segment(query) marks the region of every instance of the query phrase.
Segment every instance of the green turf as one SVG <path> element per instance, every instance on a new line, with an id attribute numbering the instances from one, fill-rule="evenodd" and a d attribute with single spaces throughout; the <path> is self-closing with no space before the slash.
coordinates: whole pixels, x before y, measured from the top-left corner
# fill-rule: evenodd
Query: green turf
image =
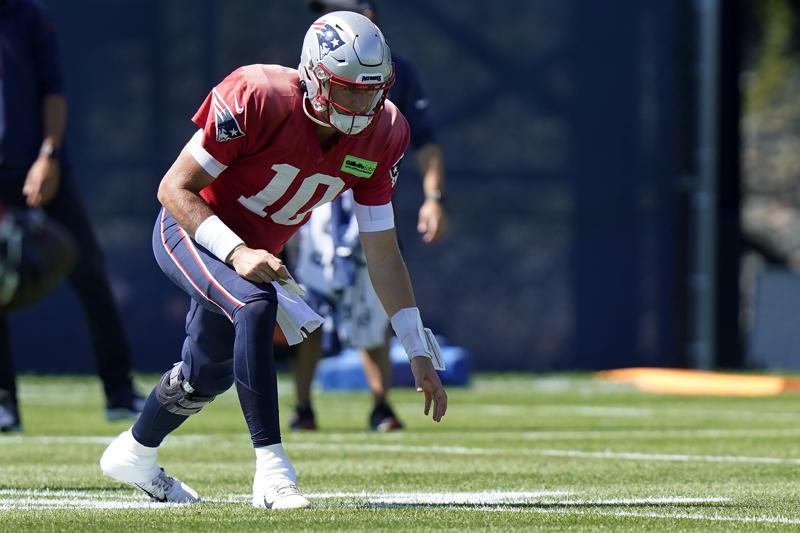
<path id="1" fill-rule="evenodd" d="M 366 393 L 316 393 L 319 433 L 284 433 L 284 445 L 299 474 L 300 486 L 315 504 L 312 510 L 282 512 L 253 509 L 247 503 L 255 460 L 233 390 L 225 394 L 168 438 L 158 455 L 169 473 L 191 484 L 206 499 L 201 505 L 178 507 L 141 506 L 147 500 L 132 489 L 102 476 L 96 463 L 108 439 L 128 426 L 104 421 L 99 383 L 92 378 L 30 377 L 20 380 L 25 432 L 20 435 L 0 435 L 0 531 L 145 531 L 426 530 L 432 529 L 467 530 L 751 530 L 800 528 L 800 395 L 756 399 L 676 397 L 642 394 L 622 385 L 599 382 L 585 376 L 479 376 L 471 388 L 450 389 L 450 408 L 443 424 L 423 419 L 421 399 L 411 390 L 394 390 L 392 398 L 408 430 L 386 435 L 364 431 L 369 407 Z M 293 395 L 285 375 L 281 381 L 282 412 L 289 413 Z M 156 379 L 142 379 L 143 390 Z"/>

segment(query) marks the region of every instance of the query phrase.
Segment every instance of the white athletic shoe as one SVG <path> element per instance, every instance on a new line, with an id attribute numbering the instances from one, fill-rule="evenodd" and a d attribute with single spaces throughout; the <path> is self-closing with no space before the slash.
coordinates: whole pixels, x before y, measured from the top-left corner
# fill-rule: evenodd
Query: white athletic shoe
<path id="1" fill-rule="evenodd" d="M 302 494 L 296 484 L 296 474 L 280 443 L 263 447 L 255 448 L 256 458 L 256 471 L 253 484 L 253 494 L 252 505 L 258 507 L 272 509 L 297 509 L 310 507 L 310 503 Z"/>
<path id="2" fill-rule="evenodd" d="M 304 497 L 295 483 L 286 478 L 269 478 L 260 483 L 254 483 L 254 493 L 252 501 L 253 506 L 271 509 L 296 509 L 307 508 L 312 504 Z"/>
<path id="3" fill-rule="evenodd" d="M 105 450 L 100 460 L 100 467 L 105 474 L 117 480 L 131 485 L 145 492 L 154 502 L 195 503 L 201 501 L 196 491 L 179 480 L 167 475 L 157 464 L 157 448 L 148 448 L 135 441 L 129 429 L 118 436 Z"/>

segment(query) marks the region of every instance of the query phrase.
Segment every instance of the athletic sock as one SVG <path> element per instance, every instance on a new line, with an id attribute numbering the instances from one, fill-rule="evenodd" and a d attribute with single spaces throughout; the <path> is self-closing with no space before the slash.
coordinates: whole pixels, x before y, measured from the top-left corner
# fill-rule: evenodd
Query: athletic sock
<path id="1" fill-rule="evenodd" d="M 256 458 L 256 466 L 257 478 L 261 478 L 277 476 L 288 478 L 296 484 L 296 473 L 294 469 L 286 456 L 281 443 L 255 448 Z"/>

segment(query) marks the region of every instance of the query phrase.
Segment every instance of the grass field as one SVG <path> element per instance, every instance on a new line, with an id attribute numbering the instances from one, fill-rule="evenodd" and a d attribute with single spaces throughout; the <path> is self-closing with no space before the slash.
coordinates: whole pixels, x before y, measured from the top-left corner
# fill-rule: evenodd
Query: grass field
<path id="1" fill-rule="evenodd" d="M 787 395 L 762 399 L 649 396 L 622 385 L 596 381 L 586 376 L 479 376 L 470 389 L 450 389 L 450 410 L 439 426 L 421 417 L 421 399 L 412 391 L 395 391 L 393 399 L 408 430 L 391 434 L 365 432 L 368 401 L 365 393 L 317 393 L 318 417 L 323 430 L 313 433 L 284 433 L 284 445 L 298 472 L 300 485 L 315 507 L 304 511 L 265 511 L 249 507 L 254 458 L 234 392 L 230 390 L 168 438 L 160 452 L 160 464 L 198 490 L 205 502 L 194 506 L 153 505 L 136 491 L 102 476 L 96 463 L 106 443 L 128 425 L 104 422 L 99 383 L 91 378 L 22 378 L 21 385 L 25 434 L 0 435 L 0 531 L 153 531 L 418 530 L 442 529 L 459 530 L 759 530 L 800 528 L 800 395 Z M 291 386 L 282 378 L 281 393 L 285 426 L 292 401 Z M 154 378 L 141 380 L 143 389 L 153 384 Z"/>

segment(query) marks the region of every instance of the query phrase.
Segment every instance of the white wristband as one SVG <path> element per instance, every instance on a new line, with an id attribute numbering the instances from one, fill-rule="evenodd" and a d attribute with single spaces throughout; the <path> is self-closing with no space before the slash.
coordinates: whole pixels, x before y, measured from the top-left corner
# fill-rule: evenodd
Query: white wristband
<path id="1" fill-rule="evenodd" d="M 431 357 L 426 345 L 424 329 L 421 320 L 419 309 L 415 307 L 413 308 L 404 308 L 396 312 L 391 318 L 391 324 L 401 344 L 405 349 L 409 362 L 413 357 L 422 356 Z"/>
<path id="2" fill-rule="evenodd" d="M 245 242 L 225 224 L 218 216 L 214 215 L 205 219 L 197 228 L 194 238 L 196 242 L 207 249 L 224 263 L 234 248 Z"/>

